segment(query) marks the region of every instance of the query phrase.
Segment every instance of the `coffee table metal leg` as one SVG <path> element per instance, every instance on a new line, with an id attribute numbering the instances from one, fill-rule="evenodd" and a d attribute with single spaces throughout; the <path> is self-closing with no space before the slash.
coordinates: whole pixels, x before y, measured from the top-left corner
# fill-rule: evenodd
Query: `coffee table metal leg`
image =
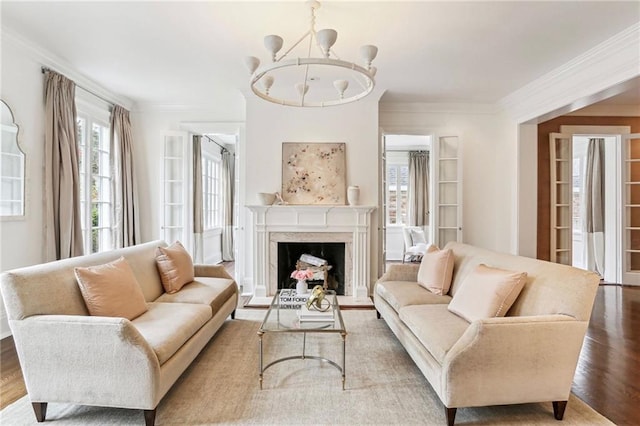
<path id="1" fill-rule="evenodd" d="M 263 384 L 263 333 L 259 332 L 258 331 L 259 343 L 259 382 L 260 390 L 262 390 Z"/>
<path id="2" fill-rule="evenodd" d="M 306 351 L 306 333 L 303 332 L 303 342 L 302 355 L 302 359 L 305 359 Z"/>
<path id="3" fill-rule="evenodd" d="M 341 333 L 342 341 L 342 390 L 345 390 L 345 384 L 346 374 L 345 370 L 346 346 L 346 333 Z"/>

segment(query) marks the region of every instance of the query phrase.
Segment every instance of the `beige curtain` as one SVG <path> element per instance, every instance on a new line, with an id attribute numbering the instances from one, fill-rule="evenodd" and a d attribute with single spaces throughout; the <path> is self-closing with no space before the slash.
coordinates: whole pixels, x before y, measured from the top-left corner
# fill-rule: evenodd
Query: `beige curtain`
<path id="1" fill-rule="evenodd" d="M 222 189 L 222 256 L 224 261 L 234 261 L 234 241 L 233 237 L 234 215 L 234 187 L 235 175 L 234 171 L 235 163 L 235 155 L 231 153 L 227 150 L 223 150 L 222 155 L 222 175 L 221 177 Z"/>
<path id="2" fill-rule="evenodd" d="M 125 247 L 141 243 L 140 230 L 138 194 L 133 165 L 132 130 L 129 111 L 120 106 L 114 106 L 111 115 L 110 138 L 110 159 L 112 175 L 111 186 L 113 243 L 115 248 Z"/>
<path id="3" fill-rule="evenodd" d="M 203 247 L 203 235 L 204 229 L 203 206 L 202 169 L 202 136 L 194 134 L 193 139 L 193 209 L 194 249 L 194 260 L 199 263 L 204 262 Z"/>
<path id="4" fill-rule="evenodd" d="M 408 215 L 409 225 L 414 226 L 426 226 L 429 222 L 429 195 L 428 188 L 429 170 L 428 166 L 429 156 L 427 152 L 421 151 L 413 151 L 409 153 L 409 174 L 408 197 Z"/>
<path id="5" fill-rule="evenodd" d="M 75 83 L 63 76 L 48 70 L 45 74 L 45 154 L 44 195 L 45 209 L 44 213 L 45 251 L 45 259 L 49 261 L 83 255 L 83 243 L 80 210 L 80 195 L 78 165 L 77 131 L 75 97 Z"/>
<path id="6" fill-rule="evenodd" d="M 604 144 L 605 140 L 602 138 L 590 138 L 588 144 L 586 161 L 584 191 L 584 229 L 583 229 L 585 252 L 585 265 L 588 270 L 592 270 L 602 275 L 604 271 L 604 180 Z"/>

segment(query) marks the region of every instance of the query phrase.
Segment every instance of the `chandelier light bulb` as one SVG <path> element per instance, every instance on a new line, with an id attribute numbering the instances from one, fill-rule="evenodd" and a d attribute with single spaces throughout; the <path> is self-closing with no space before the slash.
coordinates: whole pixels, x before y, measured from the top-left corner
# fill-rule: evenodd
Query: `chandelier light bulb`
<path id="1" fill-rule="evenodd" d="M 266 48 L 272 55 L 272 59 L 275 63 L 276 59 L 276 55 L 281 49 L 283 45 L 283 38 L 277 35 L 268 35 L 264 37 L 264 44 Z"/>
<path id="2" fill-rule="evenodd" d="M 302 83 L 298 83 L 294 85 L 300 96 L 301 96 L 305 95 L 308 91 L 309 90 L 309 86 L 306 84 Z"/>
<path id="3" fill-rule="evenodd" d="M 377 55 L 378 49 L 376 46 L 372 45 L 365 45 L 361 47 L 360 48 L 360 54 L 361 56 L 364 60 L 367 67 L 368 68 L 370 68 L 371 64 L 371 63 L 375 58 Z"/>
<path id="4" fill-rule="evenodd" d="M 249 56 L 245 58 L 245 65 L 252 75 L 253 74 L 260 64 L 260 60 L 256 57 L 253 56 Z"/>
<path id="5" fill-rule="evenodd" d="M 316 36 L 318 43 L 327 59 L 329 56 L 331 47 L 334 45 L 337 39 L 337 32 L 333 29 L 324 29 L 316 32 Z"/>
<path id="6" fill-rule="evenodd" d="M 344 93 L 348 87 L 349 84 L 347 80 L 336 80 L 332 83 L 338 92 L 340 96 L 340 100 L 344 98 Z"/>
<path id="7" fill-rule="evenodd" d="M 267 94 L 268 94 L 270 89 L 272 86 L 274 82 L 274 77 L 270 75 L 266 75 L 262 77 L 262 83 L 265 89 Z"/>

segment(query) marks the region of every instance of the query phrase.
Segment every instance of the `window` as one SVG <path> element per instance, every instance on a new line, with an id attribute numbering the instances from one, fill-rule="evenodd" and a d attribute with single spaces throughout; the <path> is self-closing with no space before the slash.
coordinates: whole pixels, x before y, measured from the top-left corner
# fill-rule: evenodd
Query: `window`
<path id="1" fill-rule="evenodd" d="M 77 132 L 80 190 L 80 202 L 82 229 L 85 254 L 100 252 L 112 249 L 111 204 L 111 176 L 109 144 L 109 126 L 106 121 L 102 121 L 86 113 L 79 113 L 77 119 Z"/>
<path id="2" fill-rule="evenodd" d="M 386 188 L 387 222 L 391 225 L 407 225 L 408 174 L 409 176 L 408 164 L 391 164 L 387 163 L 387 177 Z"/>
<path id="3" fill-rule="evenodd" d="M 221 166 L 221 162 L 220 158 L 215 157 L 209 153 L 203 151 L 202 160 L 202 168 L 203 176 L 202 180 L 203 194 L 203 214 L 204 230 L 209 230 L 221 227 L 222 223 L 221 214 L 221 184 L 220 180 Z"/>

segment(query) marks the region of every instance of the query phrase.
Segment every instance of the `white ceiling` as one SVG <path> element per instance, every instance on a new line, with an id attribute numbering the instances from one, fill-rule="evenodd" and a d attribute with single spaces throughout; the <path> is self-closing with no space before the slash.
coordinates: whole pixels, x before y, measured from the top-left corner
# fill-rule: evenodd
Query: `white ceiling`
<path id="1" fill-rule="evenodd" d="M 335 49 L 342 59 L 357 60 L 357 48 L 365 43 L 379 46 L 378 58 L 373 63 L 378 67 L 377 90 L 385 90 L 382 102 L 447 102 L 492 103 L 640 21 L 640 3 L 608 1 L 487 2 L 359 1 L 325 1 L 317 14 L 317 29 L 335 28 L 339 34 Z M 48 51 L 82 74 L 109 90 L 143 104 L 207 106 L 219 102 L 242 102 L 241 91 L 248 92 L 248 75 L 243 62 L 244 56 L 253 55 L 267 61 L 262 39 L 264 35 L 275 33 L 285 38 L 285 49 L 307 30 L 308 10 L 303 1 L 273 2 L 220 1 L 198 2 L 18 2 L 0 1 L 2 29 Z M 623 101 L 638 102 L 638 94 Z"/>

